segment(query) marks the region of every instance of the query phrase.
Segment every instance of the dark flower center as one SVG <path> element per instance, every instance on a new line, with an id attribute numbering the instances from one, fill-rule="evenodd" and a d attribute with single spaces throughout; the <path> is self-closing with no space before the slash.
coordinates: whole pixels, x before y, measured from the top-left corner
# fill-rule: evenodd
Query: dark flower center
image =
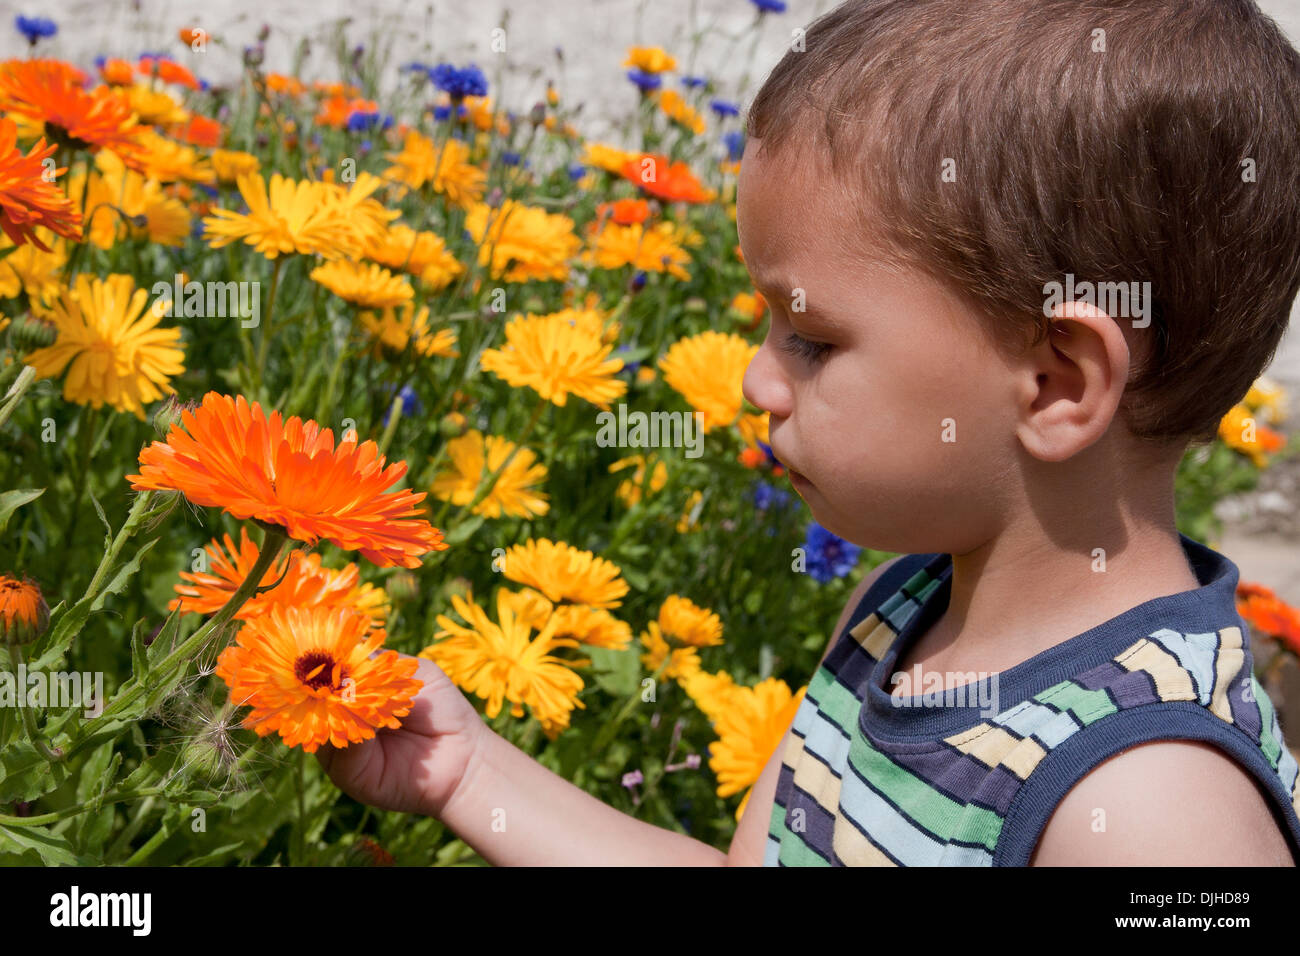
<path id="1" fill-rule="evenodd" d="M 320 651 L 312 651 L 298 657 L 294 665 L 295 678 L 313 689 L 324 687 L 333 687 L 332 681 L 333 671 L 336 662 L 330 654 Z"/>

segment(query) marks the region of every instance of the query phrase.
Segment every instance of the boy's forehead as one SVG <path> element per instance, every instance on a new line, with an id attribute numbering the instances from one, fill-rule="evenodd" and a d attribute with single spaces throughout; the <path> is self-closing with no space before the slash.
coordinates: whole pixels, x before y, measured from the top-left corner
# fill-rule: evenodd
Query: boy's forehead
<path id="1" fill-rule="evenodd" d="M 766 157 L 759 161 L 747 148 L 740 174 L 737 190 L 737 227 L 747 266 L 757 285 L 773 290 L 787 288 L 791 282 L 798 286 L 799 276 L 835 254 L 834 235 L 839 226 L 824 207 L 822 191 L 812 187 L 808 179 L 789 163 L 777 163 Z"/>

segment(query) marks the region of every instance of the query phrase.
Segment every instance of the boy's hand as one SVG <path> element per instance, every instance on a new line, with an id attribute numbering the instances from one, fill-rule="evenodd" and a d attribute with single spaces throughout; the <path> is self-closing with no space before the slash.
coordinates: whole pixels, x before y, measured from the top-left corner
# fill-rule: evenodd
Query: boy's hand
<path id="1" fill-rule="evenodd" d="M 432 661 L 420 658 L 415 676 L 425 682 L 399 729 L 380 728 L 374 739 L 337 749 L 326 742 L 315 754 L 328 776 L 344 792 L 356 800 L 379 809 L 438 816 L 465 775 L 480 739 L 491 731 L 465 696 Z"/>

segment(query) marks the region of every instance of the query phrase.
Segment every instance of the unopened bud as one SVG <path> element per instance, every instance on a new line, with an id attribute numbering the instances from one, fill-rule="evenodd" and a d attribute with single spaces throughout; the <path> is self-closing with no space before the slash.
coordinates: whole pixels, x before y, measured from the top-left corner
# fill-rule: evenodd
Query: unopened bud
<path id="1" fill-rule="evenodd" d="M 530 111 L 529 118 L 530 122 L 535 126 L 543 123 L 546 116 L 546 105 L 539 101 L 534 104 Z"/>
<path id="2" fill-rule="evenodd" d="M 30 313 L 26 313 L 13 320 L 9 328 L 9 341 L 13 348 L 21 354 L 37 349 L 51 346 L 57 338 L 57 327 L 51 322 L 46 321 Z"/>
<path id="3" fill-rule="evenodd" d="M 464 434 L 467 427 L 467 421 L 464 415 L 458 412 L 449 412 L 439 421 L 439 432 L 445 438 L 455 438 Z"/>
<path id="4" fill-rule="evenodd" d="M 386 591 L 396 601 L 407 601 L 419 594 L 419 581 L 410 571 L 400 571 L 387 579 L 384 586 Z"/>

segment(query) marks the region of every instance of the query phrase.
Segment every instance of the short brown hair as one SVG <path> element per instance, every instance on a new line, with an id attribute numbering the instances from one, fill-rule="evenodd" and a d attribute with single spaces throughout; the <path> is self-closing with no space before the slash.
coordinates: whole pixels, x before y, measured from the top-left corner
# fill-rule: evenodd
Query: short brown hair
<path id="1" fill-rule="evenodd" d="M 969 296 L 998 342 L 1037 345 L 1048 334 L 1044 287 L 1072 273 L 1082 282 L 1151 282 L 1151 326 L 1134 358 L 1120 411 L 1134 437 L 1156 444 L 1210 441 L 1223 417 L 1267 367 L 1286 329 L 1290 307 L 1300 285 L 1300 56 L 1252 0 L 849 0 L 808 25 L 802 51 L 795 45 L 774 68 L 746 112 L 746 130 L 768 153 L 789 146 L 829 151 L 833 173 L 859 200 L 854 215 L 899 259 L 919 266 Z M 957 178 L 944 182 L 945 159 Z"/>

